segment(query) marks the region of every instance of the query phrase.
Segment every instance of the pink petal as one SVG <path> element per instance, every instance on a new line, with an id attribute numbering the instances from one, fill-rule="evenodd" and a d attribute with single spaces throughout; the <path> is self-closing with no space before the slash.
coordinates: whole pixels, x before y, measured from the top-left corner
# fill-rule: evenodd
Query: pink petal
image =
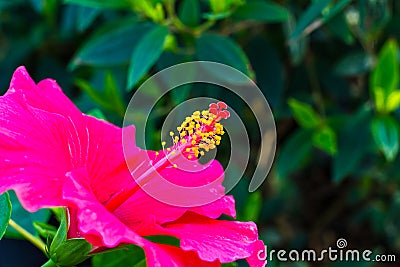
<path id="1" fill-rule="evenodd" d="M 111 213 L 98 201 L 93 193 L 90 189 L 88 173 L 85 169 L 79 169 L 71 172 L 67 174 L 69 180 L 65 183 L 63 193 L 64 198 L 69 202 L 69 204 L 76 208 L 77 218 L 72 217 L 71 220 L 71 224 L 78 224 L 78 228 L 74 227 L 73 229 L 79 229 L 81 233 L 69 233 L 70 236 L 82 236 L 95 246 L 99 246 L 114 247 L 122 243 L 132 243 L 141 246 L 143 246 L 142 238 L 125 225 Z"/>
<path id="2" fill-rule="evenodd" d="M 84 143 L 81 139 L 81 145 L 87 144 L 86 150 L 84 152 L 86 159 L 84 159 L 84 165 L 87 169 L 90 177 L 90 186 L 96 197 L 100 202 L 104 202 L 109 199 L 110 196 L 134 181 L 126 165 L 122 145 L 122 129 L 104 121 L 101 121 L 89 116 L 85 116 L 84 123 L 85 127 L 80 135 L 83 136 L 87 135 L 87 139 Z M 134 126 L 129 127 L 124 129 L 124 131 L 135 131 Z M 133 151 L 139 152 L 138 148 L 136 146 L 129 148 Z"/>
<path id="3" fill-rule="evenodd" d="M 224 196 L 224 188 L 222 184 L 223 169 L 217 161 L 213 161 L 209 168 L 198 172 L 187 172 L 170 166 L 161 171 L 145 187 L 148 191 L 139 190 L 114 212 L 123 221 L 129 225 L 139 220 L 147 217 L 151 218 L 155 218 L 156 222 L 160 224 L 173 221 L 177 219 L 187 211 L 192 211 L 211 218 L 217 218 L 223 214 L 230 216 L 235 217 L 235 205 L 233 197 L 229 196 Z M 198 199 L 210 199 L 213 201 L 207 204 L 193 207 L 189 205 L 186 207 L 181 207 L 164 203 L 154 198 L 152 194 L 147 193 L 156 193 L 156 196 L 170 196 L 172 201 L 176 201 L 181 198 L 182 202 L 196 199 L 192 191 L 189 192 L 181 186 L 190 187 L 203 186 L 205 186 L 197 191 Z M 131 168 L 134 163 L 141 166 L 137 167 L 133 173 L 135 177 L 139 176 L 151 166 L 145 163 L 149 161 L 145 155 L 138 153 L 136 158 L 131 163 Z M 148 152 L 151 161 L 155 164 L 163 155 L 163 151 L 156 157 L 154 151 Z M 181 166 L 181 162 L 178 159 L 177 163 Z M 165 180 L 172 183 L 166 184 Z M 172 186 L 175 184 L 180 186 Z"/>
<path id="4" fill-rule="evenodd" d="M 66 119 L 59 115 L 36 109 L 28 105 L 23 102 L 23 97 L 17 93 L 10 93 L 0 98 L 0 193 L 10 189 L 15 189 L 24 207 L 29 211 L 33 211 L 45 206 L 51 206 L 62 205 L 61 191 L 62 183 L 65 179 L 64 173 L 71 167 L 70 155 L 68 149 L 68 139 L 69 123 Z"/>
<path id="5" fill-rule="evenodd" d="M 27 102 L 30 105 L 36 108 L 70 117 L 80 116 L 82 114 L 79 110 L 63 93 L 61 89 L 55 81 L 50 79 L 42 80 L 37 86 L 29 75 L 25 67 L 21 66 L 15 71 L 11 80 L 10 87 L 8 92 L 18 92 L 23 94 Z"/>
<path id="6" fill-rule="evenodd" d="M 192 213 L 187 213 L 180 219 L 175 222 L 171 223 L 165 225 L 163 230 L 165 234 L 174 236 L 180 239 L 180 245 L 183 250 L 188 251 L 196 251 L 201 259 L 210 262 L 217 260 L 223 263 L 225 263 L 247 258 L 253 255 L 254 251 L 254 245 L 257 240 L 257 226 L 252 222 L 245 222 L 229 221 L 215 220 Z"/>
<path id="7" fill-rule="evenodd" d="M 199 206 L 210 203 L 224 196 L 224 187 L 222 186 L 223 176 L 223 167 L 216 161 L 212 161 L 210 165 L 206 168 L 201 165 L 189 161 L 180 155 L 163 169 L 156 172 L 152 171 L 151 174 L 151 179 L 142 187 L 144 191 L 164 203 L 176 206 L 185 207 L 190 207 Z M 133 174 L 136 179 L 142 180 L 143 175 L 143 171 L 147 172 L 153 168 L 153 167 L 147 164 L 138 170 L 134 170 Z M 149 151 L 149 157 L 152 161 L 153 166 L 164 157 L 162 150 L 156 158 L 154 151 Z M 179 168 L 174 168 L 172 164 L 176 164 Z M 144 177 L 150 176 L 147 173 Z M 187 171 L 185 168 L 189 168 Z"/>
<path id="8" fill-rule="evenodd" d="M 265 267 L 267 264 L 267 259 L 266 250 L 263 241 L 259 240 L 258 241 L 254 243 L 253 253 L 250 257 L 246 259 L 250 267 Z"/>
<path id="9" fill-rule="evenodd" d="M 183 251 L 182 249 L 168 245 L 156 244 L 147 241 L 144 246 L 144 250 L 146 255 L 146 262 L 148 267 L 159 267 L 163 266 L 174 267 L 219 267 L 222 265 L 218 262 L 209 262 L 201 260 L 195 252 L 191 251 Z"/>
<path id="10" fill-rule="evenodd" d="M 138 229 L 137 225 L 141 220 L 148 221 L 155 220 L 155 223 L 160 224 L 173 221 L 179 218 L 187 211 L 191 211 L 198 214 L 206 216 L 210 218 L 217 218 L 224 214 L 234 217 L 235 213 L 234 200 L 232 196 L 226 196 L 212 203 L 200 207 L 188 208 L 172 206 L 161 202 L 153 198 L 142 191 L 138 191 L 125 203 L 121 207 L 114 211 L 114 213 L 120 220 L 140 234 L 143 235 L 150 235 L 149 229 L 144 228 Z"/>

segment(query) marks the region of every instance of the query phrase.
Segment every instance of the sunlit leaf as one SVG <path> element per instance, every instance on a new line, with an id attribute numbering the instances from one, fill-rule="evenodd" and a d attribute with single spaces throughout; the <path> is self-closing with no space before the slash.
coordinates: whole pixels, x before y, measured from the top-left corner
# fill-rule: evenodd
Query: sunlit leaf
<path id="1" fill-rule="evenodd" d="M 378 60 L 370 77 L 370 88 L 376 97 L 377 94 L 376 90 L 382 90 L 384 96 L 385 102 L 385 109 L 386 107 L 386 100 L 393 91 L 397 89 L 399 82 L 399 67 L 397 58 L 398 54 L 398 47 L 396 41 L 392 39 L 388 40 L 379 53 Z M 379 107 L 378 103 L 375 104 Z"/>
<path id="2" fill-rule="evenodd" d="M 11 215 L 11 204 L 8 193 L 6 192 L 0 195 L 0 240 L 1 240 L 7 228 Z"/>
<path id="3" fill-rule="evenodd" d="M 336 133 L 328 126 L 326 126 L 320 129 L 319 129 L 313 133 L 312 138 L 313 144 L 317 147 L 323 150 L 332 155 L 336 154 L 337 152 L 337 140 Z"/>
<path id="4" fill-rule="evenodd" d="M 391 117 L 388 116 L 384 117 L 377 117 L 372 120 L 371 125 L 371 131 L 375 142 L 383 153 L 388 161 L 392 161 L 397 156 L 399 149 L 399 126 L 397 121 Z"/>
<path id="5" fill-rule="evenodd" d="M 321 120 L 320 116 L 316 113 L 310 105 L 301 102 L 295 99 L 290 99 L 288 102 L 289 106 L 291 109 L 293 113 L 293 115 L 296 120 L 302 127 L 307 128 L 314 128 L 320 125 L 321 124 Z"/>

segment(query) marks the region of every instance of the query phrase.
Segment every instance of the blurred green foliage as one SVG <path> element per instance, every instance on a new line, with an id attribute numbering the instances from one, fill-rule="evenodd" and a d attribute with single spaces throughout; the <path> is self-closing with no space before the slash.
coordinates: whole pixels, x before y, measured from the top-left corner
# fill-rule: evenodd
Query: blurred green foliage
<path id="1" fill-rule="evenodd" d="M 346 238 L 352 248 L 366 248 L 390 254 L 400 252 L 400 183 L 399 130 L 400 111 L 399 70 L 400 2 L 392 0 L 318 0 L 314 1 L 214 0 L 22 0 L 10 1 L 0 0 L 0 84 L 3 91 L 7 88 L 13 69 L 24 64 L 37 80 L 47 77 L 55 78 L 82 111 L 120 125 L 129 99 L 141 83 L 152 74 L 171 65 L 192 60 L 207 60 L 221 62 L 236 68 L 255 80 L 268 100 L 275 116 L 278 134 L 277 156 L 269 177 L 258 192 L 248 195 L 248 177 L 254 169 L 255 160 L 233 192 L 237 200 L 238 218 L 244 220 L 256 220 L 260 229 L 260 235 L 270 248 L 306 248 L 323 249 L 334 245 L 338 237 Z M 212 86 L 194 85 L 176 89 L 161 102 L 149 128 L 151 135 L 147 141 L 153 149 L 159 148 L 159 122 L 173 106 L 191 97 L 206 95 L 222 99 L 232 106 L 248 124 L 253 150 L 258 147 L 253 117 L 242 103 L 229 94 L 215 91 Z M 322 263 L 299 263 L 295 265 L 271 262 L 269 266 L 321 266 Z M 93 266 L 99 266 L 102 259 L 110 256 L 99 256 L 93 260 Z M 25 216 L 12 215 L 17 222 Z M 158 94 L 156 86 L 153 92 L 148 92 L 149 96 Z M 121 252 L 116 252 L 116 256 L 122 263 Z M 346 266 L 357 266 L 361 263 L 346 263 Z M 224 163 L 224 155 L 218 157 Z M 326 262 L 326 266 L 338 266 Z M 41 214 L 38 219 L 46 221 Z"/>

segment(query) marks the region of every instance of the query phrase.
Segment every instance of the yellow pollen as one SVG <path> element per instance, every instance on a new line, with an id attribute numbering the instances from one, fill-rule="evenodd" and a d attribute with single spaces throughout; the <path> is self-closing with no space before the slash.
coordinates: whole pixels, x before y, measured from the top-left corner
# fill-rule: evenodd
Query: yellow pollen
<path id="1" fill-rule="evenodd" d="M 229 111 L 226 110 L 226 103 L 221 102 L 210 104 L 210 110 L 197 111 L 193 112 L 191 116 L 186 117 L 182 124 L 177 129 L 177 135 L 172 131 L 168 133 L 172 138 L 173 143 L 172 154 L 173 155 L 175 149 L 182 149 L 186 154 L 186 158 L 190 159 L 204 155 L 208 151 L 216 148 L 220 143 L 222 138 L 220 137 L 224 134 L 223 127 L 220 122 L 221 119 L 225 119 L 229 117 Z M 163 148 L 166 144 L 166 142 L 162 142 Z M 171 148 L 167 148 L 166 151 L 171 151 Z"/>
<path id="2" fill-rule="evenodd" d="M 173 164 L 173 167 L 176 168 L 177 168 L 177 164 Z"/>
<path id="3" fill-rule="evenodd" d="M 165 147 L 166 143 L 164 140 L 161 144 L 162 144 L 163 147 L 164 145 Z"/>

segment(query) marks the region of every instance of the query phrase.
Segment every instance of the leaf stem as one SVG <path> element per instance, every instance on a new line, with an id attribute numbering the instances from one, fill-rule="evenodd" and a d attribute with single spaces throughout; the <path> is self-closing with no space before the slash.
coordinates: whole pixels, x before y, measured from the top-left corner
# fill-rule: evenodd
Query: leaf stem
<path id="1" fill-rule="evenodd" d="M 49 259 L 46 263 L 41 266 L 42 267 L 58 267 L 58 265 L 51 260 L 53 259 Z"/>
<path id="2" fill-rule="evenodd" d="M 29 233 L 29 232 L 15 222 L 14 220 L 10 219 L 9 221 L 9 225 L 13 228 L 19 233 L 28 241 L 38 248 L 45 254 L 46 254 L 46 246 L 44 242 L 38 238 Z"/>

